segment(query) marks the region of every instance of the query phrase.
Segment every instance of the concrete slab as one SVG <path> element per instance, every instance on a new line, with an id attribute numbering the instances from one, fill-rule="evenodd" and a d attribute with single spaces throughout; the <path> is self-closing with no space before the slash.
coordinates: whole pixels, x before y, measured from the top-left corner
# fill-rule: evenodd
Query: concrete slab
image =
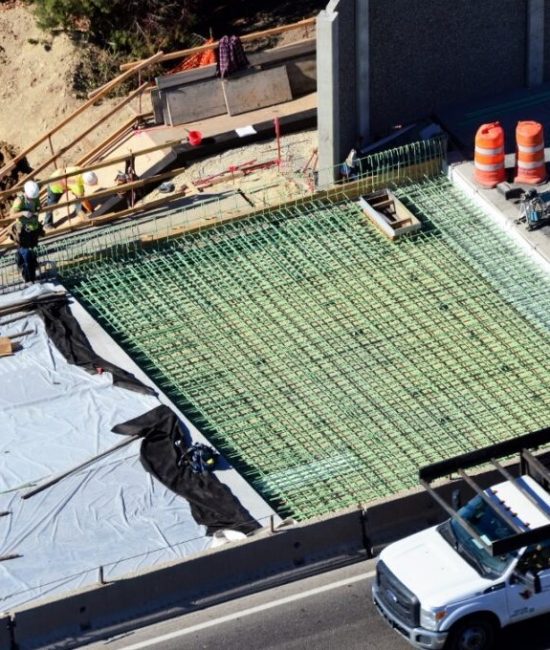
<path id="1" fill-rule="evenodd" d="M 227 110 L 230 115 L 235 115 L 292 100 L 292 95 L 286 65 L 266 70 L 232 77 L 223 81 L 223 85 L 227 106 Z"/>
<path id="2" fill-rule="evenodd" d="M 523 248 L 525 252 L 550 273 L 550 225 L 533 231 L 528 231 L 523 223 L 517 225 L 516 221 L 519 217 L 519 200 L 506 200 L 504 196 L 495 189 L 485 189 L 478 186 L 474 179 L 474 166 L 472 161 L 465 161 L 452 164 L 449 168 L 449 176 L 454 184 L 461 189 L 505 230 L 514 241 Z M 540 192 L 550 188 L 550 182 L 537 187 Z M 512 157 L 506 157 L 509 165 Z M 550 153 L 548 148 L 546 154 Z"/>
<path id="3" fill-rule="evenodd" d="M 208 80 L 183 86 L 167 88 L 163 91 L 166 97 L 168 112 L 168 121 L 171 126 L 177 125 L 200 119 L 217 116 L 226 113 L 226 103 L 220 79 L 210 79 Z"/>
<path id="4" fill-rule="evenodd" d="M 317 93 L 311 93 L 295 100 L 233 116 L 226 114 L 174 126 L 166 125 L 155 126 L 134 132 L 111 153 L 109 157 L 119 156 L 126 151 L 132 151 L 136 153 L 147 147 L 180 140 L 186 142 L 189 130 L 199 130 L 205 139 L 242 127 L 271 120 L 275 117 L 284 117 L 315 109 L 317 105 Z M 168 148 L 161 151 L 167 152 Z M 138 156 L 137 161 L 143 156 Z"/>

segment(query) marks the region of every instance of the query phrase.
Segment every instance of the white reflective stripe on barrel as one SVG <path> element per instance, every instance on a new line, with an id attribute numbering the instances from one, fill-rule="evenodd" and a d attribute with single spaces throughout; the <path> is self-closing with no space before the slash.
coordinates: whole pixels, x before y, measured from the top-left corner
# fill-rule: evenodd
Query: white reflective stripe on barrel
<path id="1" fill-rule="evenodd" d="M 528 146 L 522 145 L 518 143 L 517 146 L 519 151 L 523 153 L 532 153 L 543 150 L 544 148 L 544 143 L 542 143 L 538 145 L 532 146 Z"/>
<path id="2" fill-rule="evenodd" d="M 487 164 L 479 163 L 478 161 L 474 161 L 475 167 L 475 168 L 480 170 L 481 171 L 496 171 L 502 169 L 504 169 L 504 161 L 500 164 Z"/>
<path id="3" fill-rule="evenodd" d="M 476 145 L 475 148 L 475 152 L 480 154 L 483 155 L 492 155 L 503 154 L 504 152 L 504 147 L 488 148 L 486 148 L 480 147 Z"/>
<path id="4" fill-rule="evenodd" d="M 543 160 L 539 161 L 527 162 L 519 159 L 518 158 L 517 163 L 518 168 L 527 169 L 534 169 L 542 167 L 546 166 Z"/>

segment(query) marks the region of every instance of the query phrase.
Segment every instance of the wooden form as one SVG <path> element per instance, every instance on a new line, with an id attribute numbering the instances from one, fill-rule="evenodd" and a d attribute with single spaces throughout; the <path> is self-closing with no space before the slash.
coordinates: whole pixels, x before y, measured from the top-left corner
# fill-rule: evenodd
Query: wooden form
<path id="1" fill-rule="evenodd" d="M 135 124 L 152 116 L 152 112 L 138 114 L 138 115 L 131 118 L 120 127 L 114 131 L 101 143 L 91 150 L 86 153 L 84 157 L 80 158 L 76 163 L 77 166 L 82 166 L 94 159 L 99 154 L 105 154 L 107 149 L 111 147 L 115 144 L 131 130 Z"/>
<path id="2" fill-rule="evenodd" d="M 384 235 L 393 240 L 405 235 L 409 235 L 419 231 L 421 228 L 421 223 L 412 212 L 409 211 L 406 207 L 388 188 L 384 188 L 360 197 L 359 203 L 364 212 L 369 219 Z"/>
<path id="3" fill-rule="evenodd" d="M 176 229 L 173 234 L 146 236 L 143 241 L 152 241 L 199 230 L 206 227 L 212 227 L 218 224 L 250 217 L 264 213 L 266 209 L 278 207 L 282 208 L 302 205 L 310 201 L 327 199 L 334 200 L 355 200 L 368 191 L 383 188 L 390 182 L 398 183 L 404 179 L 419 180 L 428 175 L 434 175 L 440 171 L 440 160 L 434 159 L 385 173 L 382 179 L 375 176 L 361 178 L 357 180 L 338 184 L 328 190 L 323 190 L 283 203 L 237 213 L 231 212 L 226 212 L 218 219 L 214 220 L 200 219 L 193 223 Z M 185 189 L 161 199 L 118 212 L 109 213 L 100 217 L 85 222 L 75 223 L 60 227 L 54 232 L 46 234 L 46 238 L 53 237 L 92 226 L 111 222 L 121 218 L 166 205 L 173 201 L 184 197 L 186 193 Z M 9 249 L 15 246 L 11 243 L 0 243 L 0 249 Z M 0 239 L 5 235 L 5 231 L 0 231 Z M 202 188 L 195 188 L 198 192 Z"/>
<path id="4" fill-rule="evenodd" d="M 439 173 L 441 169 L 440 161 L 436 158 L 425 162 L 400 168 L 385 174 L 383 178 L 372 176 L 336 185 L 328 190 L 322 190 L 282 203 L 237 213 L 230 211 L 225 212 L 215 221 L 203 218 L 182 226 L 178 226 L 171 229 L 169 234 L 152 234 L 144 235 L 140 239 L 144 244 L 192 233 L 208 228 L 212 228 L 225 223 L 245 219 L 264 214 L 267 209 L 281 209 L 290 208 L 314 201 L 333 200 L 354 200 L 364 194 L 366 189 L 381 188 L 392 182 L 396 183 L 413 180 L 423 179 L 426 175 L 433 175 Z"/>
<path id="5" fill-rule="evenodd" d="M 241 43 L 244 43 L 270 37 L 296 29 L 314 27 L 317 19 L 314 17 L 294 23 L 240 36 Z M 158 60 L 159 63 L 179 59 L 202 52 L 213 49 L 218 47 L 219 41 L 215 41 L 204 45 L 185 49 L 165 54 Z M 130 70 L 132 66 L 144 62 L 142 60 L 119 65 L 122 71 Z"/>
<path id="6" fill-rule="evenodd" d="M 96 218 L 92 218 L 82 221 L 64 224 L 53 231 L 49 231 L 40 239 L 45 240 L 76 231 L 96 226 L 100 226 L 107 223 L 148 210 L 163 206 L 177 199 L 184 198 L 187 194 L 187 189 L 183 189 L 173 193 L 166 197 L 137 206 L 123 210 L 106 214 Z M 15 248 L 15 243 L 4 241 L 0 245 L 0 250 L 7 250 Z M 0 239 L 5 236 L 5 232 L 0 230 Z"/>

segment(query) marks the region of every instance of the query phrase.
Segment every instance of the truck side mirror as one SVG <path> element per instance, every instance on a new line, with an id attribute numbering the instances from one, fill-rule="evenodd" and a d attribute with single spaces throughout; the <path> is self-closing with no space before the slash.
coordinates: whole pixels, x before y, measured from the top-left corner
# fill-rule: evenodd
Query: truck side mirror
<path id="1" fill-rule="evenodd" d="M 529 569 L 527 572 L 523 573 L 518 571 L 514 571 L 512 575 L 512 579 L 513 583 L 518 583 L 523 585 L 533 594 L 541 592 L 541 588 L 540 579 L 538 575 Z"/>

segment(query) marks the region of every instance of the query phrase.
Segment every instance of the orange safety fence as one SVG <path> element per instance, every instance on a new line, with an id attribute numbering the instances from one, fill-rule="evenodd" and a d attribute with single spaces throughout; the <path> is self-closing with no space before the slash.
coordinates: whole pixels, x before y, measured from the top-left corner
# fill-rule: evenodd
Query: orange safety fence
<path id="1" fill-rule="evenodd" d="M 186 58 L 182 61 L 169 72 L 172 74 L 217 63 L 216 48 L 211 48 L 197 53 Z M 204 45 L 215 42 L 213 38 L 210 38 L 205 41 Z"/>

